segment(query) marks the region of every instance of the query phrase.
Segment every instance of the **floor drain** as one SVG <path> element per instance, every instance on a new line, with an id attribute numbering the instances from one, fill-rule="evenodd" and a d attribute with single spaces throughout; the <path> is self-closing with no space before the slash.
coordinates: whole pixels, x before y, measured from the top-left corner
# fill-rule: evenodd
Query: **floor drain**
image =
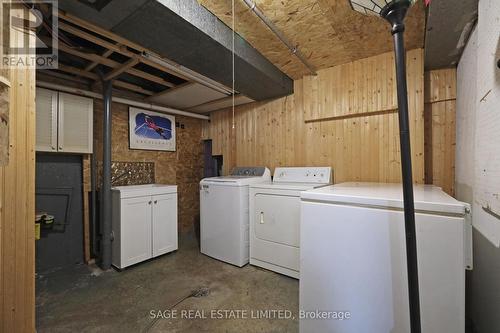
<path id="1" fill-rule="evenodd" d="M 193 291 L 192 292 L 191 296 L 194 297 L 198 298 L 200 297 L 204 297 L 208 296 L 210 291 L 209 288 L 205 287 L 201 287 Z"/>

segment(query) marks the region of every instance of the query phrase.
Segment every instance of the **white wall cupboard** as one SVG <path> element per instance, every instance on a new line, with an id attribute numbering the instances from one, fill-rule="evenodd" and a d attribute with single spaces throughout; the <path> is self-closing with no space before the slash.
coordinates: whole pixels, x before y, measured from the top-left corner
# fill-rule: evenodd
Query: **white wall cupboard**
<path id="1" fill-rule="evenodd" d="M 89 154 L 92 153 L 93 133 L 93 99 L 54 91 L 40 88 L 37 88 L 36 95 L 36 151 L 54 152 L 83 153 Z"/>

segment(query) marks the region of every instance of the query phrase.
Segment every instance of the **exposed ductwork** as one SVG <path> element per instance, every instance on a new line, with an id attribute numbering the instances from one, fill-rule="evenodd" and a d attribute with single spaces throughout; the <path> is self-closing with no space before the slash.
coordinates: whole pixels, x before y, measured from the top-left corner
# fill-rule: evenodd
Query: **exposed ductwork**
<path id="1" fill-rule="evenodd" d="M 80 2 L 69 0 L 59 0 L 60 9 L 109 30 L 142 46 L 174 62 L 228 87 L 232 87 L 232 30 L 195 0 L 112 0 L 99 11 Z M 293 81 L 256 50 L 240 36 L 235 34 L 235 90 L 254 100 L 261 100 L 285 96 L 293 93 Z"/>

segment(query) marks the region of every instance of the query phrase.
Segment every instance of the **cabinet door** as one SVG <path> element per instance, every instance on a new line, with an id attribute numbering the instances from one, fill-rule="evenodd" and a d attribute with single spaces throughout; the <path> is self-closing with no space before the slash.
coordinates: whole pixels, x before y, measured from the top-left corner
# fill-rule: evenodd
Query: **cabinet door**
<path id="1" fill-rule="evenodd" d="M 63 93 L 59 93 L 59 114 L 58 119 L 59 123 L 58 140 L 58 151 L 62 152 L 81 153 L 92 153 L 93 123 L 93 99 Z"/>
<path id="2" fill-rule="evenodd" d="M 177 222 L 177 194 L 167 194 L 165 195 L 159 195 L 153 196 L 153 226 L 152 230 L 153 246 L 153 256 L 157 256 L 163 254 L 176 250 L 178 247 Z"/>
<path id="3" fill-rule="evenodd" d="M 148 195 L 147 197 L 129 198 L 121 200 L 121 224 L 120 237 L 121 259 L 121 266 L 125 267 L 151 258 L 151 251 L 152 247 L 151 238 L 152 206 L 152 198 Z"/>
<path id="4" fill-rule="evenodd" d="M 57 122 L 58 94 L 57 92 L 40 88 L 36 88 L 36 151 L 57 151 Z"/>

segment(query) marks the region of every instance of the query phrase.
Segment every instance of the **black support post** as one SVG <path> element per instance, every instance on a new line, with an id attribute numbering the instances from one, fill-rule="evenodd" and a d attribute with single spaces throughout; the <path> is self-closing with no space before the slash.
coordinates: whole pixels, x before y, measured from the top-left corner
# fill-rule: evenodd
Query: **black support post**
<path id="1" fill-rule="evenodd" d="M 102 189 L 102 203 L 101 207 L 102 211 L 101 215 L 102 239 L 102 256 L 101 267 L 104 271 L 111 267 L 111 236 L 112 228 L 111 191 L 111 134 L 112 128 L 111 119 L 112 115 L 111 111 L 112 97 L 112 81 L 103 81 L 103 102 L 104 106 L 103 119 L 103 158 Z"/>
<path id="2" fill-rule="evenodd" d="M 408 105 L 407 90 L 404 40 L 403 36 L 404 32 L 404 19 L 410 4 L 409 0 L 408 1 L 394 2 L 384 8 L 381 13 L 382 17 L 389 21 L 392 27 L 391 31 L 393 36 L 396 70 L 400 140 L 401 160 L 405 226 L 409 301 L 410 323 L 412 333 L 421 333 L 418 269 L 415 217 L 413 189 L 411 154 L 409 124 L 408 117 Z"/>

